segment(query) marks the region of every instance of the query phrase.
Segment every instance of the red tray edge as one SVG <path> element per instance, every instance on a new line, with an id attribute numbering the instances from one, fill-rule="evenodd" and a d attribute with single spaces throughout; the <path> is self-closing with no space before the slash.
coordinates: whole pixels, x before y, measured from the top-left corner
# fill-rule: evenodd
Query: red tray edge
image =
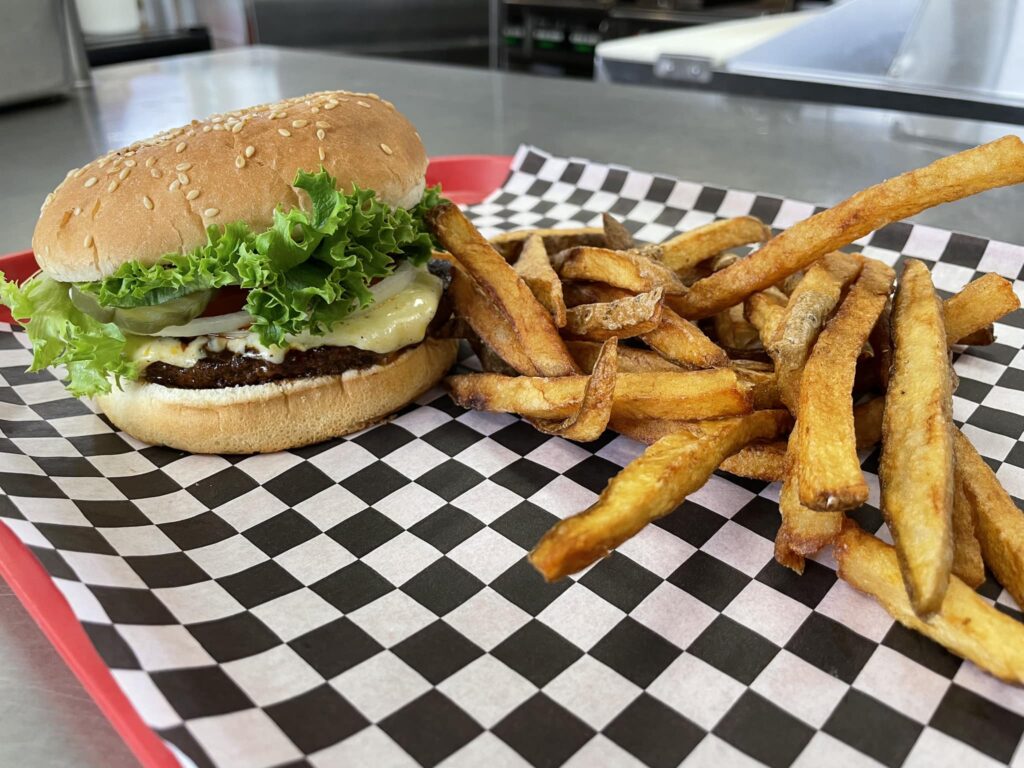
<path id="1" fill-rule="evenodd" d="M 35 556 L 7 525 L 0 521 L 0 574 L 61 657 L 133 753 L 146 768 L 175 768 L 180 765 L 167 746 L 144 721 L 121 689 L 57 586 Z M 504 162 L 506 170 L 512 162 L 511 156 L 480 155 L 440 156 L 431 160 L 432 179 L 442 167 L 450 165 L 454 170 L 475 163 L 486 163 L 492 170 Z M 481 201 L 502 183 L 502 179 L 489 189 L 472 189 L 449 178 L 449 185 L 454 188 L 453 201 L 462 204 L 473 204 Z M 0 268 L 17 263 L 22 268 L 35 263 L 31 250 L 0 256 Z M 0 322 L 12 322 L 7 307 L 0 307 Z M 21 277 L 27 277 L 34 269 L 29 268 Z"/>

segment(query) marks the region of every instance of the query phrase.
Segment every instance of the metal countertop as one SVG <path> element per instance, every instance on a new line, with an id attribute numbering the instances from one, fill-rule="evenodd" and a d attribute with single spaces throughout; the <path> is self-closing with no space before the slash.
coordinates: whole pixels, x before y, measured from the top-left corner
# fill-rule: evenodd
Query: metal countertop
<path id="1" fill-rule="evenodd" d="M 41 201 L 70 168 L 132 140 L 209 113 L 327 88 L 377 91 L 391 100 L 416 124 L 431 155 L 511 152 L 523 141 L 556 152 L 622 164 L 702 182 L 828 204 L 874 182 L 955 151 L 1024 128 L 850 107 L 537 78 L 502 73 L 264 48 L 250 48 L 114 66 L 94 71 L 94 85 L 66 100 L 0 112 L 0 253 L 28 248 Z M 0 765 L 122 767 L 136 762 L 5 586 L 0 584 Z M 1024 188 L 1000 190 L 921 214 L 917 221 L 1024 244 Z"/>

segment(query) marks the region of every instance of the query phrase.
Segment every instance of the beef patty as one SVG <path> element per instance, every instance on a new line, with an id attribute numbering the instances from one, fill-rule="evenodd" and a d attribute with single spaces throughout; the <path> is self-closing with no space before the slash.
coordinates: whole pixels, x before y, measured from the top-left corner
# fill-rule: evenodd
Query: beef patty
<path id="1" fill-rule="evenodd" d="M 221 388 L 261 384 L 287 379 L 304 378 L 341 374 L 348 370 L 365 368 L 389 362 L 402 353 L 402 349 L 384 355 L 352 347 L 323 346 L 303 351 L 289 350 L 280 364 L 259 357 L 236 354 L 229 351 L 209 353 L 190 367 L 179 367 L 163 362 L 153 362 L 144 369 L 142 376 L 145 381 L 168 387 L 191 389 Z"/>

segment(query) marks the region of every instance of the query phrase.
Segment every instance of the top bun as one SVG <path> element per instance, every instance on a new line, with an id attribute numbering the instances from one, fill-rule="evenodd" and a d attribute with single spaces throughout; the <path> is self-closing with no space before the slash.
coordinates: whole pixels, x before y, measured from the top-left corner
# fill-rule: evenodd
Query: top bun
<path id="1" fill-rule="evenodd" d="M 393 206 L 412 207 L 423 194 L 427 157 L 419 136 L 410 122 L 388 102 L 374 95 L 333 90 L 218 115 L 134 143 L 72 171 L 45 201 L 31 242 L 41 269 L 58 280 L 73 283 L 100 279 L 111 274 L 126 261 L 155 262 L 168 253 L 190 251 L 206 242 L 206 227 L 242 220 L 258 231 L 270 225 L 274 209 L 309 205 L 306 193 L 291 186 L 297 171 L 326 169 L 346 192 L 354 185 L 374 190 L 381 200 Z"/>

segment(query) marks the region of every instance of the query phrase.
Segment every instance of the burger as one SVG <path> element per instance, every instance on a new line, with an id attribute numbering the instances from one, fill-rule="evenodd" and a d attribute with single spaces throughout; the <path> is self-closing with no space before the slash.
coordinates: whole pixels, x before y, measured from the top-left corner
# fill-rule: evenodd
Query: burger
<path id="1" fill-rule="evenodd" d="M 213 116 L 129 145 L 72 171 L 45 201 L 31 242 L 41 271 L 24 283 L 0 282 L 0 299 L 24 327 L 34 350 L 31 370 L 62 366 L 70 394 L 93 397 L 113 424 L 139 440 L 199 453 L 256 453 L 292 448 L 352 432 L 386 418 L 435 384 L 455 360 L 456 342 L 433 335 L 445 318 L 442 279 L 427 268 L 434 245 L 423 216 L 439 201 L 439 190 L 425 188 L 426 153 L 416 130 L 392 104 L 373 95 L 334 90 Z"/>

